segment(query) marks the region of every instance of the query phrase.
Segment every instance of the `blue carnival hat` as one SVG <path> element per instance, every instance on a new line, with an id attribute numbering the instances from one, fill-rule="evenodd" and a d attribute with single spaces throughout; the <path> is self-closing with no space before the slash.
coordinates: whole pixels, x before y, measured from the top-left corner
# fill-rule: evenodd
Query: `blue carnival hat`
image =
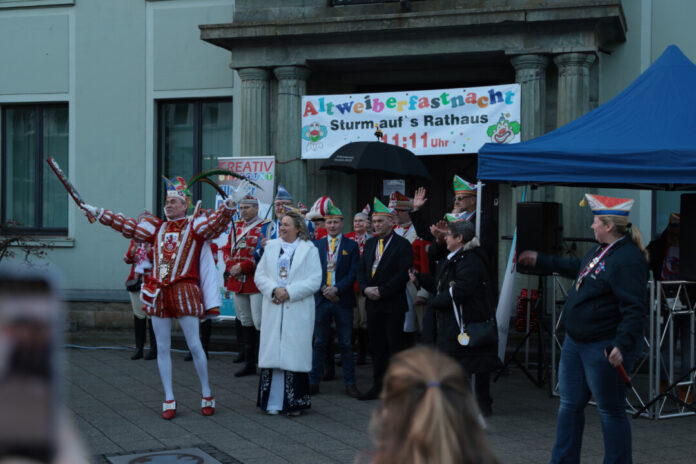
<path id="1" fill-rule="evenodd" d="M 293 199 L 289 192 L 285 189 L 283 185 L 279 183 L 278 185 L 276 197 L 275 197 L 274 201 L 288 201 L 293 202 Z"/>

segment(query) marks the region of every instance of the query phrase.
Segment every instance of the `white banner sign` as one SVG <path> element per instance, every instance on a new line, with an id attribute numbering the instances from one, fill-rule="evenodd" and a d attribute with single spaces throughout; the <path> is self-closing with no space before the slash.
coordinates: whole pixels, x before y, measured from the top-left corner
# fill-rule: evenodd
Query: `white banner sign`
<path id="1" fill-rule="evenodd" d="M 218 158 L 218 168 L 225 169 L 244 176 L 259 185 L 261 189 L 252 186 L 250 194 L 257 197 L 259 201 L 259 214 L 263 219 L 273 203 L 274 193 L 275 158 L 271 156 L 261 156 L 259 157 L 236 157 Z M 228 195 L 231 188 L 237 186 L 239 179 L 228 177 L 217 182 Z M 218 194 L 217 198 L 220 203 L 222 199 Z M 268 217 L 271 217 L 270 212 Z"/>
<path id="2" fill-rule="evenodd" d="M 485 142 L 511 143 L 520 141 L 520 84 L 468 88 L 361 94 L 302 96 L 302 159 L 321 159 L 330 157 L 338 148 L 350 142 L 374 141 L 377 127 L 382 131 L 382 141 L 404 147 L 419 155 L 432 155 L 476 153 Z"/>

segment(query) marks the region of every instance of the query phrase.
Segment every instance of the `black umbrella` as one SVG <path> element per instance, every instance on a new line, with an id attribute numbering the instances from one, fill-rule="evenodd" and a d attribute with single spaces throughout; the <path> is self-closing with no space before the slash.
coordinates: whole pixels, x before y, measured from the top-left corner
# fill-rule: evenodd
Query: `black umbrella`
<path id="1" fill-rule="evenodd" d="M 375 142 L 354 142 L 346 144 L 334 152 L 322 165 L 320 169 L 341 171 L 346 173 L 369 172 L 392 175 L 396 177 L 414 177 L 428 180 L 432 178 L 421 161 L 411 150 L 383 142 L 377 141 Z"/>

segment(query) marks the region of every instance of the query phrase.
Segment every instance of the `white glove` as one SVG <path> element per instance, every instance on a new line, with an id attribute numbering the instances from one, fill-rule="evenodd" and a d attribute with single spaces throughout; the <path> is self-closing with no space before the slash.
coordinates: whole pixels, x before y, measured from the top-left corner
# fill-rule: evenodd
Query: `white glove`
<path id="1" fill-rule="evenodd" d="M 99 214 L 101 210 L 101 209 L 85 203 L 83 203 L 79 206 L 83 209 L 90 213 L 90 214 L 96 218 Z"/>
<path id="2" fill-rule="evenodd" d="M 230 196 L 227 201 L 229 206 L 232 207 L 231 203 L 237 203 L 245 197 L 251 190 L 251 184 L 246 180 L 242 180 L 238 185 L 236 189 L 234 188 L 230 190 L 232 190 Z"/>

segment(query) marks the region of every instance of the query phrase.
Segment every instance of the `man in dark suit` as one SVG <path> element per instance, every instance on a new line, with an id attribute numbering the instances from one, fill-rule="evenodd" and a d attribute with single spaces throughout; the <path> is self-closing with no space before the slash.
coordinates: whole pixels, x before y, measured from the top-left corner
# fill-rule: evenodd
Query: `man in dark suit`
<path id="1" fill-rule="evenodd" d="M 406 294 L 406 286 L 409 279 L 408 272 L 413 263 L 413 254 L 410 242 L 393 232 L 393 213 L 375 197 L 372 221 L 376 236 L 366 242 L 357 273 L 357 278 L 360 290 L 366 297 L 366 306 L 368 334 L 373 357 L 373 387 L 358 398 L 362 400 L 376 399 L 380 393 L 382 382 L 390 357 L 402 348 L 404 319 L 408 306 Z"/>
<path id="2" fill-rule="evenodd" d="M 329 328 L 332 318 L 335 322 L 342 367 L 345 381 L 346 394 L 355 398 L 359 397 L 360 393 L 356 385 L 352 345 L 353 308 L 357 305 L 353 287 L 359 262 L 359 249 L 357 243 L 341 235 L 344 222 L 342 212 L 329 200 L 325 222 L 327 236 L 314 243 L 318 249 L 323 273 L 323 284 L 319 292 L 315 294 L 316 307 L 312 367 L 310 374 L 310 390 L 312 394 L 318 394 L 320 381 L 323 375 L 325 355 L 328 341 Z"/>

